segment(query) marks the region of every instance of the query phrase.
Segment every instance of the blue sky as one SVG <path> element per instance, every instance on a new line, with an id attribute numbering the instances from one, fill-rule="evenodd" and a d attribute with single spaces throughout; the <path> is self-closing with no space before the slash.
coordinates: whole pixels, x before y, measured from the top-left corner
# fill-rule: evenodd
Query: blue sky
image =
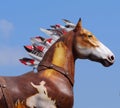
<path id="1" fill-rule="evenodd" d="M 31 70 L 32 68 L 23 65 L 19 63 L 18 59 L 24 56 L 28 56 L 24 49 L 23 45 L 31 44 L 29 38 L 37 35 L 44 35 L 44 33 L 40 32 L 39 28 L 41 27 L 48 28 L 52 24 L 58 23 L 63 24 L 61 19 L 65 18 L 70 20 L 75 23 L 76 23 L 81 16 L 82 20 L 83 26 L 89 30 L 102 42 L 106 45 L 112 50 L 116 57 L 115 64 L 107 68 L 98 63 L 93 62 L 86 60 L 76 60 L 76 71 L 74 91 L 75 95 L 75 99 L 74 108 L 120 108 L 120 65 L 119 67 L 120 61 L 120 49 L 119 45 L 120 37 L 120 5 L 119 7 L 120 1 L 118 0 L 99 0 L 101 1 L 93 0 L 59 0 L 61 1 L 53 0 L 49 1 L 45 0 L 22 0 L 18 1 L 14 0 L 2 0 L 0 3 L 0 68 L 0 75 L 9 76 L 13 76 L 20 75 L 27 72 Z"/>

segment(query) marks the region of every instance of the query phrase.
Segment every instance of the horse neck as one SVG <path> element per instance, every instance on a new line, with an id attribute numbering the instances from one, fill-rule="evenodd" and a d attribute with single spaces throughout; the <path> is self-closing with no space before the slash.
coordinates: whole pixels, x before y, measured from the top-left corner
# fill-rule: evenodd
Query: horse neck
<path id="1" fill-rule="evenodd" d="M 74 63 L 75 59 L 73 53 L 73 36 L 70 36 L 71 33 L 69 33 L 65 36 L 62 36 L 57 42 L 56 41 L 54 45 L 50 47 L 50 48 L 46 53 L 42 61 L 48 62 L 57 66 L 61 67 L 66 71 L 67 71 L 73 80 L 74 80 Z M 38 69 L 39 71 L 39 66 Z"/>

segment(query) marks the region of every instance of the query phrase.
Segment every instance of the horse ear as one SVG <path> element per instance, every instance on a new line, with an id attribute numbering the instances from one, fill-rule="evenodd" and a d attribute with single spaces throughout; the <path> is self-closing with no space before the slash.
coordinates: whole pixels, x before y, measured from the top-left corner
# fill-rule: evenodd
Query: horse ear
<path id="1" fill-rule="evenodd" d="M 77 32 L 77 31 L 82 29 L 82 24 L 81 17 L 78 21 L 78 22 L 74 30 L 72 31 L 76 32 Z"/>

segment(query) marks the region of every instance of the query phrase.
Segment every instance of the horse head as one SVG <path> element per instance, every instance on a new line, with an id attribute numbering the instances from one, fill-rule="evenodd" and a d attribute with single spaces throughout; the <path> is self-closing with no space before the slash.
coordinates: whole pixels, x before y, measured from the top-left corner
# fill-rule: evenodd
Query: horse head
<path id="1" fill-rule="evenodd" d="M 114 63 L 114 59 L 115 57 L 113 53 L 104 45 L 89 31 L 85 29 L 82 27 L 82 23 L 81 19 L 80 19 L 77 24 L 74 30 L 72 31 L 75 33 L 74 46 L 76 58 L 84 59 L 88 59 L 94 61 L 102 63 L 103 65 L 107 67 L 113 64 Z"/>

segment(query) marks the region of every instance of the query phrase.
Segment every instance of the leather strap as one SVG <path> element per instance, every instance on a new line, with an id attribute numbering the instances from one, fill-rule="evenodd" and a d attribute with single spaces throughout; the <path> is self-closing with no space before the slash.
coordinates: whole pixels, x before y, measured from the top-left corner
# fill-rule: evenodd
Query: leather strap
<path id="1" fill-rule="evenodd" d="M 43 66 L 44 67 L 40 69 L 39 67 L 39 71 L 42 70 L 49 69 L 53 69 L 65 76 L 69 81 L 72 86 L 73 86 L 73 80 L 69 74 L 70 73 L 63 68 L 56 65 L 49 63 L 47 63 L 43 62 L 45 63 L 40 63 L 39 66 Z"/>
<path id="2" fill-rule="evenodd" d="M 8 108 L 14 108 L 14 105 L 13 104 L 12 99 L 7 88 L 7 86 L 6 82 L 3 77 L 0 77 L 0 88 L 3 95 L 4 99 L 6 102 Z"/>

